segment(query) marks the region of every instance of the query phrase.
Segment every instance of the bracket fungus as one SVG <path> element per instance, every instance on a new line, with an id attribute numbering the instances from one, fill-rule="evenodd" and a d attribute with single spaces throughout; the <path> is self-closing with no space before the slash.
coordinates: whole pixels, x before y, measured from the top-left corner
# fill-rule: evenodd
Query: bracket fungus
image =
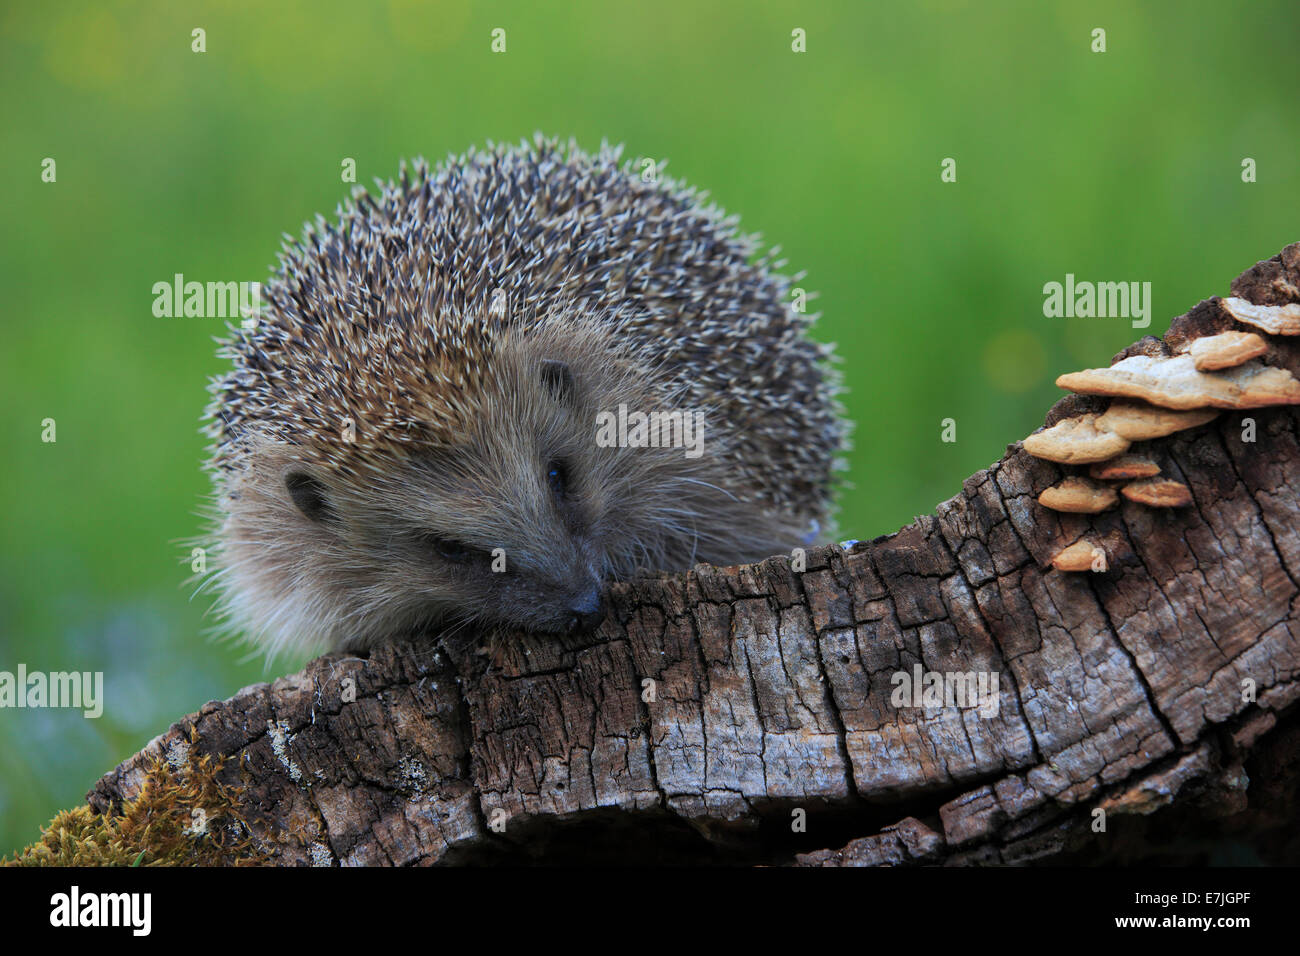
<path id="1" fill-rule="evenodd" d="M 1300 304 L 1292 303 L 1281 306 L 1257 305 L 1237 297 L 1230 297 L 1221 300 L 1222 306 L 1233 318 L 1242 323 L 1256 327 L 1271 335 L 1293 336 L 1300 335 Z"/>
<path id="2" fill-rule="evenodd" d="M 1089 369 L 1060 376 L 1056 385 L 1076 392 L 1105 396 L 1138 398 L 1168 408 L 1183 410 L 1209 406 L 1232 409 L 1247 409 L 1286 404 L 1300 404 L 1300 383 L 1288 370 L 1264 365 L 1257 360 L 1218 372 L 1198 371 L 1190 353 L 1171 357 L 1134 355 L 1106 368 Z"/>
<path id="3" fill-rule="evenodd" d="M 1098 427 L 1116 434 L 1130 441 L 1142 441 L 1166 436 L 1175 432 L 1205 424 L 1219 416 L 1220 410 L 1211 408 L 1177 411 L 1137 402 L 1119 400 L 1112 402 L 1106 411 L 1098 420 Z"/>
<path id="4" fill-rule="evenodd" d="M 1268 345 L 1265 339 L 1255 333 L 1228 331 L 1215 335 L 1202 337 L 1193 341 L 1188 350 L 1198 371 L 1211 371 L 1238 366 L 1267 352 Z"/>
<path id="5" fill-rule="evenodd" d="M 1110 459 L 1127 450 L 1130 442 L 1111 431 L 1099 428 L 1097 415 L 1090 413 L 1078 417 L 1064 420 L 1051 427 L 1030 436 L 1023 441 L 1024 449 L 1033 456 L 1065 464 L 1085 464 Z"/>
<path id="6" fill-rule="evenodd" d="M 1150 478 L 1129 483 L 1122 488 L 1121 493 L 1129 500 L 1152 507 L 1160 507 L 1171 508 L 1184 507 L 1192 503 L 1192 496 L 1186 484 L 1169 479 Z"/>
<path id="7" fill-rule="evenodd" d="M 1183 343 L 1174 354 L 1158 340 L 1137 354 L 1130 354 L 1107 366 L 1060 375 L 1055 384 L 1076 393 L 1110 399 L 1103 411 L 1091 410 L 1064 419 L 1027 437 L 1021 444 L 1028 454 L 1063 465 L 1088 465 L 1087 476 L 1071 474 L 1039 494 L 1038 504 L 1053 511 L 1095 515 L 1118 505 L 1120 495 L 1131 502 L 1153 508 L 1183 508 L 1194 503 L 1187 484 L 1161 476 L 1157 461 L 1129 447 L 1135 442 L 1155 439 L 1208 423 L 1226 409 L 1242 410 L 1300 403 L 1300 382 L 1289 369 L 1263 363 L 1271 345 L 1263 334 L 1220 327 Z M 1300 335 L 1300 303 L 1262 306 L 1235 297 L 1219 300 L 1229 317 L 1269 335 Z M 1105 567 L 1105 555 L 1084 539 L 1061 550 L 1051 563 L 1062 571 L 1096 570 Z M 1126 482 L 1120 489 L 1104 482 Z"/>
<path id="8" fill-rule="evenodd" d="M 1038 498 L 1039 504 L 1056 511 L 1072 513 L 1091 514 L 1099 513 L 1115 506 L 1118 502 L 1118 494 L 1113 488 L 1079 476 L 1069 476 L 1058 484 L 1043 491 Z"/>
<path id="9" fill-rule="evenodd" d="M 1134 451 L 1109 460 L 1092 464 L 1089 470 L 1090 478 L 1101 480 L 1129 480 L 1153 477 L 1160 473 L 1160 466 L 1150 458 Z"/>
<path id="10" fill-rule="evenodd" d="M 1095 570 L 1105 570 L 1107 566 L 1104 550 L 1086 540 L 1080 540 L 1059 552 L 1053 559 L 1052 564 L 1057 570 L 1072 572 Z"/>

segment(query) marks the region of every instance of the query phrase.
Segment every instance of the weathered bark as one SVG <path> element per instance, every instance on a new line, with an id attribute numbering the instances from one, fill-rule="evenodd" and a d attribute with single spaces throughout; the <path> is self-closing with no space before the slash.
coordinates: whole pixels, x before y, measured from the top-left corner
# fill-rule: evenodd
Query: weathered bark
<path id="1" fill-rule="evenodd" d="M 1203 859 L 1197 834 L 1236 833 L 1270 859 L 1300 860 L 1300 842 L 1289 811 L 1300 774 L 1300 495 L 1300 418 L 1293 407 L 1227 413 L 1211 424 L 1149 443 L 1195 497 L 1188 509 L 1152 509 L 1130 503 L 1096 516 L 1056 514 L 1034 500 L 1063 470 L 1011 446 L 1005 459 L 966 480 L 961 493 L 895 534 L 852 547 L 812 550 L 802 574 L 784 556 L 741 568 L 707 568 L 614 587 L 612 616 L 591 639 L 561 643 L 525 637 L 507 643 L 499 661 L 409 644 L 381 648 L 365 659 L 336 654 L 188 716 L 100 781 L 88 797 L 102 813 L 137 791 L 148 758 L 194 748 L 230 757 L 223 779 L 248 786 L 241 810 L 255 839 L 281 863 L 405 864 L 499 860 L 754 861 L 819 864 Z M 891 703 L 893 674 L 926 671 L 998 674 L 1001 705 L 992 717 L 970 707 L 900 708 Z M 1300 243 L 1238 278 L 1233 293 L 1263 305 L 1300 301 Z M 1212 299 L 1175 320 L 1164 344 L 1149 337 L 1123 354 L 1156 351 L 1236 325 Z M 1051 557 L 1086 532 L 1107 549 L 1110 569 L 1102 573 L 1053 571 Z M 1278 338 L 1264 361 L 1300 373 L 1300 340 Z M 1050 413 L 1048 423 L 1097 401 L 1069 397 Z M 1241 440 L 1246 416 L 1258 423 L 1255 443 Z M 1106 832 L 1095 832 L 1096 809 L 1106 810 Z M 801 808 L 807 828 L 791 828 Z"/>

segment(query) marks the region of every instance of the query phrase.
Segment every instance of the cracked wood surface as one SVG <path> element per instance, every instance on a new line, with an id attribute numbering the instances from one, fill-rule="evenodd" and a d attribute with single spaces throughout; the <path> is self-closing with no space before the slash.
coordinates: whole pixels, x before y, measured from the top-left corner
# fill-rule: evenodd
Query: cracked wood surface
<path id="1" fill-rule="evenodd" d="M 1250 810 L 1251 775 L 1293 795 L 1300 681 L 1300 415 L 1290 407 L 1227 413 L 1212 423 L 1148 443 L 1169 476 L 1188 485 L 1194 502 L 1186 509 L 1150 509 L 1130 502 L 1098 515 L 1059 514 L 1037 506 L 1036 495 L 1062 478 L 1063 469 L 1010 445 L 1006 458 L 965 481 L 961 493 L 893 535 L 850 547 L 811 550 L 802 574 L 784 556 L 740 568 L 706 568 L 613 587 L 611 616 L 590 638 L 560 643 L 524 636 L 506 642 L 499 660 L 451 655 L 429 644 L 388 645 L 363 658 L 331 654 L 272 684 L 256 685 L 185 718 L 98 782 L 88 799 L 102 813 L 138 791 L 148 759 L 198 751 L 228 756 L 224 778 L 248 786 L 241 811 L 261 847 L 284 864 L 394 864 L 571 858 L 767 861 L 814 865 L 1050 860 L 1104 846 L 1107 836 L 1092 831 L 1095 809 L 1134 820 L 1176 805 L 1229 821 Z M 975 707 L 899 708 L 890 701 L 895 673 L 986 673 L 999 678 L 996 715 Z M 1299 243 L 1237 278 L 1231 292 L 1259 305 L 1300 301 Z M 1240 327 L 1212 298 L 1175 320 L 1163 343 L 1149 336 L 1119 355 L 1160 353 L 1194 338 Z M 1102 573 L 1056 571 L 1051 558 L 1085 534 L 1106 549 L 1110 568 Z M 1265 361 L 1300 374 L 1300 340 L 1273 337 Z M 1077 395 L 1057 403 L 1047 422 L 1100 405 Z M 1245 418 L 1256 420 L 1256 442 L 1242 441 Z M 1270 754 L 1263 768 L 1243 769 L 1258 751 Z M 790 824 L 799 809 L 807 816 L 802 832 Z"/>

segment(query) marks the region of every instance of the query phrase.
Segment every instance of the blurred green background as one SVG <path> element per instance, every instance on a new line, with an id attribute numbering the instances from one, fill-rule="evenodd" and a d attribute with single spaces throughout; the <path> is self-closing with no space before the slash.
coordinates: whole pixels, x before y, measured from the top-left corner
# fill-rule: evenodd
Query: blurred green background
<path id="1" fill-rule="evenodd" d="M 783 251 L 824 314 L 817 335 L 839 344 L 856 431 L 842 535 L 864 538 L 891 531 L 959 491 L 962 480 L 1040 424 L 1061 371 L 1102 364 L 1141 333 L 1123 319 L 1044 319 L 1042 285 L 1065 278 L 1151 281 L 1156 335 L 1179 313 L 1299 236 L 1295 48 L 1300 12 L 1295 2 L 1094 4 L 1083 10 L 1043 3 L 574 3 L 313 3 L 9 3 L 1 14 L 5 212 L 0 390 L 4 485 L 0 577 L 0 669 L 103 670 L 108 702 L 99 721 L 61 710 L 0 710 L 0 853 L 30 842 L 56 810 L 78 802 L 97 777 L 203 702 L 299 667 L 301 660 L 262 661 L 205 637 L 207 598 L 190 599 L 179 541 L 199 532 L 195 510 L 207 489 L 199 425 L 221 320 L 153 317 L 151 285 L 179 273 L 196 280 L 264 280 L 283 234 L 347 196 L 339 162 L 355 157 L 360 183 L 393 175 L 402 156 L 437 158 L 489 140 L 517 141 L 539 130 L 595 148 L 603 138 L 627 144 L 627 156 L 669 157 L 669 173 L 699 186 Z M 955 417 L 958 441 L 940 442 L 940 421 Z M 1241 182 L 1242 158 L 1258 162 L 1258 183 Z M 494 27 L 506 29 L 507 53 L 489 52 Z M 57 419 L 57 444 L 40 441 L 44 418 Z M 944 157 L 957 160 L 957 182 L 939 181 Z M 207 53 L 190 52 L 193 28 L 206 29 Z M 57 183 L 40 181 L 43 158 L 57 160 Z M 793 28 L 807 31 L 807 53 L 791 52 Z M 1095 27 L 1106 29 L 1106 53 L 1090 51 Z"/>

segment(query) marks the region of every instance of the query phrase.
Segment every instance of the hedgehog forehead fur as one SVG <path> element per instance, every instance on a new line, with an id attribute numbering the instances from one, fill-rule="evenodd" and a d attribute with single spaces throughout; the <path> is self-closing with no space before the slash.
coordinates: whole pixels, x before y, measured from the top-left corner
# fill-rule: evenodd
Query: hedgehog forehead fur
<path id="1" fill-rule="evenodd" d="M 238 624 L 276 646 L 295 641 L 361 645 L 456 609 L 473 618 L 517 602 L 506 622 L 545 625 L 550 593 L 562 604 L 596 579 L 627 574 L 636 565 L 679 567 L 697 559 L 722 562 L 756 559 L 805 542 L 807 528 L 827 522 L 832 480 L 845 434 L 827 349 L 804 336 L 813 317 L 793 310 L 781 264 L 697 192 L 661 175 L 648 182 L 607 145 L 593 155 L 539 136 L 530 144 L 469 152 L 431 169 L 419 159 L 374 195 L 359 189 L 331 223 L 318 216 L 298 241 L 288 238 L 252 329 L 235 329 L 221 350 L 234 369 L 213 382 L 208 416 L 218 508 L 216 536 L 224 609 Z M 454 529 L 457 539 L 482 547 L 505 543 L 527 581 L 457 584 L 381 552 L 402 522 Z M 645 410 L 668 407 L 705 411 L 708 453 L 697 462 L 683 459 L 680 449 L 594 448 L 595 415 L 622 404 Z M 555 454 L 579 462 L 573 516 L 556 519 L 536 472 Z M 334 522 L 310 522 L 286 504 L 285 473 L 303 468 L 331 505 Z M 559 362 L 578 384 L 568 403 L 556 403 L 538 367 Z"/>

